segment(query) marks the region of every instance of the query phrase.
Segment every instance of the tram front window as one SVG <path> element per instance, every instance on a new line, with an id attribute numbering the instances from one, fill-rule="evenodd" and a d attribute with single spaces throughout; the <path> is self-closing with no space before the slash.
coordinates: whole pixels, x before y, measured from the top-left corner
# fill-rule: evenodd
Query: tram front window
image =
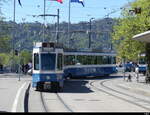
<path id="1" fill-rule="evenodd" d="M 55 64 L 56 54 L 41 54 L 41 70 L 55 70 Z"/>

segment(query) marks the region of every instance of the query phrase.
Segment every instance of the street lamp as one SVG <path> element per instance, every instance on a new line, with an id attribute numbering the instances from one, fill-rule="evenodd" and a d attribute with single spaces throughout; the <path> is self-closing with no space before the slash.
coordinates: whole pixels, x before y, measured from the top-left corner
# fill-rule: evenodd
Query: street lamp
<path id="1" fill-rule="evenodd" d="M 91 34 L 92 24 L 91 24 L 93 19 L 96 19 L 94 18 L 90 18 L 89 24 L 90 22 L 90 26 L 89 39 L 89 50 L 91 47 Z"/>

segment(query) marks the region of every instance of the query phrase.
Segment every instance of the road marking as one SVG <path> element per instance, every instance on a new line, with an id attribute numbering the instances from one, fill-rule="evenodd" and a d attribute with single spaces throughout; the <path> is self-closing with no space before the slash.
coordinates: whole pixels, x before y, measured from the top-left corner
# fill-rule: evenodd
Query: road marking
<path id="1" fill-rule="evenodd" d="M 17 106 L 20 94 L 23 88 L 25 87 L 26 83 L 24 83 L 20 88 L 17 93 L 16 96 L 16 97 L 13 104 L 11 112 L 17 112 Z"/>

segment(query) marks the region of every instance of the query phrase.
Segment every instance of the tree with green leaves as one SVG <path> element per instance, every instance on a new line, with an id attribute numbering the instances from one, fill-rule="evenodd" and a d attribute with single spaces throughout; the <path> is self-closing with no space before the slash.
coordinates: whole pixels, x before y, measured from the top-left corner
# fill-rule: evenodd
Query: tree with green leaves
<path id="1" fill-rule="evenodd" d="M 30 51 L 24 50 L 20 52 L 20 60 L 21 60 L 20 64 L 23 65 L 21 64 L 26 64 L 30 61 L 32 60 L 32 53 Z"/>
<path id="2" fill-rule="evenodd" d="M 130 7 L 127 8 L 122 10 L 122 16 L 118 21 L 117 25 L 114 26 L 114 31 L 112 34 L 113 38 L 113 42 L 117 50 L 118 56 L 122 58 L 126 58 L 128 60 L 134 61 L 138 59 L 138 54 L 145 52 L 145 43 L 144 43 L 137 41 L 136 41 L 131 38 L 135 35 L 148 30 L 149 28 L 150 30 L 150 15 L 149 17 L 150 11 L 150 0 L 136 0 L 135 2 L 131 3 Z M 138 11 L 137 13 L 137 9 L 140 9 L 139 13 Z"/>

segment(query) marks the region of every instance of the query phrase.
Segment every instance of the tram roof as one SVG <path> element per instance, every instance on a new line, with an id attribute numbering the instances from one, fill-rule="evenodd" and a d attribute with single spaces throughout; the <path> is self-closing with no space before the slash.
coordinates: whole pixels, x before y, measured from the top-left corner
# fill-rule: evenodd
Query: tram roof
<path id="1" fill-rule="evenodd" d="M 150 31 L 146 31 L 146 32 L 141 33 L 134 36 L 133 35 L 133 39 L 139 41 L 143 42 L 147 42 L 150 43 Z"/>
<path id="2" fill-rule="evenodd" d="M 110 52 L 105 53 L 99 52 L 93 52 L 79 51 L 75 51 L 71 52 L 64 52 L 64 55 L 96 55 L 94 56 L 98 55 L 101 56 L 105 55 L 106 56 L 116 56 L 116 53 Z"/>

